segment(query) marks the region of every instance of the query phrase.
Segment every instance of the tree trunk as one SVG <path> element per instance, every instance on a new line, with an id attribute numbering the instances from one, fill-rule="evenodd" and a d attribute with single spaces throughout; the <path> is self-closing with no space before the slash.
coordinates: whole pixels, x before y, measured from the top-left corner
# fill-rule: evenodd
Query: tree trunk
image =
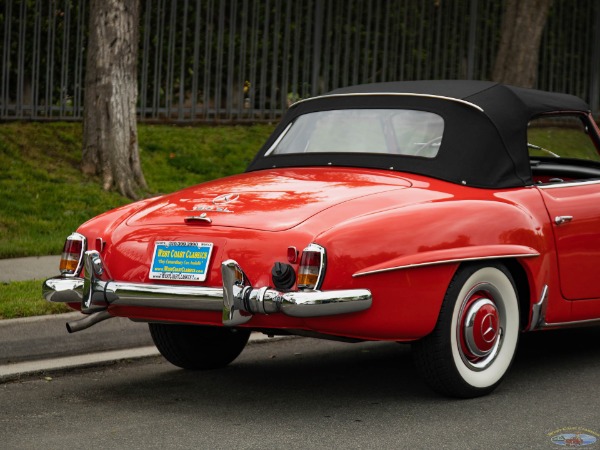
<path id="1" fill-rule="evenodd" d="M 90 0 L 89 35 L 86 66 L 84 107 L 83 154 L 82 171 L 87 174 L 101 176 L 104 190 L 117 189 L 121 194 L 131 198 L 137 198 L 141 190 L 147 189 L 139 158 L 136 117 L 137 87 L 137 65 L 140 5 L 139 0 Z"/>
<path id="2" fill-rule="evenodd" d="M 499 48 L 491 77 L 495 81 L 522 87 L 534 87 L 536 81 L 538 69 L 539 50 L 542 33 L 547 19 L 552 0 L 506 0 L 501 32 Z"/>

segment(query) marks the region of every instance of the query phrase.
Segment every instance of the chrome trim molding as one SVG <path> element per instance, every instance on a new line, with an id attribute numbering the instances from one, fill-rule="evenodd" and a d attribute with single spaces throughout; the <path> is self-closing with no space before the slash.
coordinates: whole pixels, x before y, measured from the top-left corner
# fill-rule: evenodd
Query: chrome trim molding
<path id="1" fill-rule="evenodd" d="M 544 285 L 540 296 L 540 300 L 536 303 L 532 305 L 531 312 L 531 320 L 530 325 L 527 331 L 532 331 L 540 328 L 544 326 L 545 316 L 549 291 L 548 285 Z"/>
<path id="2" fill-rule="evenodd" d="M 316 317 L 337 315 L 363 311 L 371 307 L 372 301 L 371 291 L 364 289 L 321 291 L 316 290 L 298 291 L 284 293 L 267 287 L 254 288 L 249 284 L 248 279 L 239 265 L 233 259 L 222 262 L 222 273 L 224 285 L 223 316 L 223 325 L 232 326 L 240 325 L 249 321 L 254 314 L 269 314 L 281 312 L 291 317 Z"/>
<path id="3" fill-rule="evenodd" d="M 199 216 L 191 216 L 184 218 L 184 222 L 187 224 L 188 223 L 196 223 L 200 222 L 205 223 L 212 223 L 212 220 L 208 217 L 206 213 L 203 213 Z"/>
<path id="4" fill-rule="evenodd" d="M 532 306 L 532 316 L 530 325 L 526 331 L 532 331 L 544 329 L 563 328 L 600 325 L 600 318 L 592 319 L 579 320 L 564 322 L 546 323 L 545 318 L 548 300 L 549 287 L 546 284 L 542 290 L 539 302 Z"/>
<path id="5" fill-rule="evenodd" d="M 84 263 L 84 255 L 87 250 L 87 238 L 83 235 L 77 232 L 73 232 L 68 236 L 66 240 L 75 240 L 82 241 L 82 249 L 79 258 L 77 266 L 74 272 L 70 273 L 67 271 L 61 271 L 63 276 L 68 277 L 78 277 L 83 269 Z"/>
<path id="6" fill-rule="evenodd" d="M 340 94 L 322 95 L 301 100 L 293 104 L 291 108 L 292 108 L 301 103 L 317 99 L 339 97 L 366 96 L 389 96 L 412 97 L 432 98 L 457 102 L 473 108 L 481 112 L 485 111 L 479 106 L 464 100 L 451 97 L 427 94 L 409 93 L 378 92 L 370 92 L 368 93 L 354 93 Z"/>
<path id="7" fill-rule="evenodd" d="M 497 259 L 518 258 L 539 257 L 540 253 L 525 253 L 521 254 L 512 254 L 481 257 L 476 257 L 460 258 L 428 262 L 398 266 L 363 272 L 357 272 L 351 276 L 357 277 L 393 271 L 424 267 L 429 266 L 448 264 L 472 261 L 488 260 Z"/>
<path id="8" fill-rule="evenodd" d="M 481 308 L 489 305 L 495 308 L 495 304 L 488 298 L 481 298 L 464 311 L 465 315 L 463 331 L 464 332 L 465 342 L 469 351 L 478 358 L 486 357 L 492 353 L 497 353 L 500 340 L 497 340 L 495 345 L 489 350 L 484 350 L 480 349 L 476 340 L 475 335 L 480 331 L 475 329 L 475 319 L 478 312 Z M 471 291 L 468 296 L 470 298 L 473 294 Z"/>
<path id="9" fill-rule="evenodd" d="M 47 301 L 59 303 L 81 303 L 82 297 L 84 280 L 82 278 L 68 277 L 63 275 L 45 280 L 42 286 L 42 295 Z"/>
<path id="10" fill-rule="evenodd" d="M 548 323 L 544 322 L 540 328 L 546 329 L 557 328 L 563 328 L 576 327 L 587 326 L 600 325 L 600 318 L 596 319 L 579 320 L 567 322 L 553 323 Z"/>
<path id="11" fill-rule="evenodd" d="M 563 225 L 563 224 L 571 222 L 573 218 L 573 216 L 556 216 L 554 219 L 555 224 L 558 225 Z"/>
<path id="12" fill-rule="evenodd" d="M 86 312 L 91 313 L 90 308 L 106 309 L 107 305 L 131 306 L 212 311 L 221 311 L 222 305 L 223 290 L 219 288 L 172 285 L 162 285 L 138 283 L 129 283 L 95 280 L 90 286 L 86 303 Z M 43 284 L 42 294 L 47 301 L 62 303 L 82 303 L 85 279 L 79 278 L 64 279 L 60 276 L 46 280 Z"/>
<path id="13" fill-rule="evenodd" d="M 503 331 L 506 326 L 506 312 L 503 310 L 498 310 L 493 302 L 488 298 L 479 299 L 479 308 L 485 304 L 490 304 L 499 312 L 497 336 L 496 341 L 490 350 L 479 354 L 475 353 L 480 358 L 476 361 L 471 361 L 459 345 L 458 351 L 463 362 L 473 371 L 480 372 L 489 367 L 495 360 L 504 341 L 504 335 Z M 464 309 L 468 306 L 477 308 L 477 302 L 469 306 L 467 301 L 478 291 L 486 291 L 490 293 L 493 298 L 501 298 L 501 294 L 493 284 L 483 282 L 476 285 L 469 291 L 461 301 L 463 302 L 458 317 L 463 317 L 463 313 L 469 313 Z M 472 330 L 468 331 L 468 322 L 465 321 L 456 328 L 456 342 L 461 343 L 460 333 L 462 324 L 466 325 L 462 330 L 465 335 L 467 347 L 470 347 L 469 342 L 469 335 L 472 335 Z M 477 347 L 475 343 L 472 344 Z"/>
<path id="14" fill-rule="evenodd" d="M 288 125 L 282 132 L 271 146 L 265 153 L 263 156 L 269 156 L 274 150 L 287 133 L 292 125 L 294 123 L 292 122 L 288 124 Z"/>
<path id="15" fill-rule="evenodd" d="M 255 314 L 270 314 L 280 312 L 292 317 L 316 317 L 338 315 L 366 310 L 371 307 L 372 299 L 370 291 L 362 289 L 323 291 L 311 290 L 284 293 L 268 287 L 253 288 L 239 265 L 233 260 L 222 262 L 223 288 L 211 287 L 120 282 L 112 280 L 98 251 L 86 251 L 85 256 L 85 278 L 59 276 L 47 280 L 43 283 L 42 292 L 47 301 L 63 303 L 81 303 L 82 313 L 92 314 L 85 322 L 71 327 L 75 331 L 86 328 L 106 318 L 106 314 L 101 314 L 111 305 L 221 312 L 224 325 L 232 326 L 247 322 Z"/>
<path id="16" fill-rule="evenodd" d="M 304 248 L 303 252 L 316 252 L 321 254 L 321 262 L 317 279 L 315 286 L 315 290 L 319 290 L 321 288 L 325 274 L 326 267 L 327 263 L 327 257 L 325 248 L 319 245 L 314 243 L 310 243 L 306 248 Z M 302 260 L 300 258 L 300 263 Z"/>
<path id="17" fill-rule="evenodd" d="M 590 181 L 567 181 L 560 183 L 549 184 L 535 185 L 534 186 L 540 189 L 553 189 L 566 187 L 581 186 L 589 185 L 600 184 L 600 180 L 592 180 Z"/>
<path id="18" fill-rule="evenodd" d="M 217 288 L 196 286 L 166 285 L 120 282 L 112 280 L 109 273 L 97 251 L 86 251 L 85 256 L 85 278 L 67 278 L 60 276 L 46 280 L 43 284 L 42 293 L 45 299 L 52 302 L 67 303 L 74 303 L 81 302 L 82 312 L 88 314 L 104 310 L 110 305 L 130 306 L 215 311 L 222 311 L 223 289 Z"/>

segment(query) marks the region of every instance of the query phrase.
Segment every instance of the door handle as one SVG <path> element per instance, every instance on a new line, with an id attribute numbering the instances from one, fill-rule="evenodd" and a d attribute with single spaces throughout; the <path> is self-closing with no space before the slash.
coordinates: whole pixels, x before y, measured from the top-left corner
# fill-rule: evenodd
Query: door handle
<path id="1" fill-rule="evenodd" d="M 561 225 L 572 221 L 573 217 L 574 216 L 556 216 L 554 220 L 554 221 L 556 225 Z"/>

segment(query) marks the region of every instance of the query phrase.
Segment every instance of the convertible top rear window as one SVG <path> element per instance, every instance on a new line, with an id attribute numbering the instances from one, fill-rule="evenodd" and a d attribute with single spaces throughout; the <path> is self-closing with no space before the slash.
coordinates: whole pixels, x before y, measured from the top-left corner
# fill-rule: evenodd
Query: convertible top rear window
<path id="1" fill-rule="evenodd" d="M 370 153 L 414 156 L 432 158 L 437 155 L 442 139 L 444 128 L 443 117 L 431 112 L 403 109 L 341 109 L 313 112 L 299 116 L 286 128 L 280 137 L 267 152 L 265 156 L 274 155 L 309 153 Z"/>
<path id="2" fill-rule="evenodd" d="M 589 106 L 577 97 L 504 85 L 492 82 L 460 80 L 440 81 L 411 81 L 378 83 L 342 88 L 320 96 L 298 102 L 291 106 L 276 129 L 248 167 L 247 172 L 272 168 L 327 166 L 370 168 L 417 174 L 468 186 L 487 188 L 509 188 L 534 184 L 527 148 L 527 124 L 532 118 L 551 113 L 574 113 L 589 114 Z M 431 121 L 409 120 L 402 122 L 404 112 L 413 115 L 436 118 Z M 409 126 L 395 128 L 394 120 L 388 120 L 387 114 L 398 114 L 396 120 Z M 403 131 L 411 128 L 419 135 L 405 137 Z M 345 117 L 354 113 L 365 120 L 350 120 Z"/>

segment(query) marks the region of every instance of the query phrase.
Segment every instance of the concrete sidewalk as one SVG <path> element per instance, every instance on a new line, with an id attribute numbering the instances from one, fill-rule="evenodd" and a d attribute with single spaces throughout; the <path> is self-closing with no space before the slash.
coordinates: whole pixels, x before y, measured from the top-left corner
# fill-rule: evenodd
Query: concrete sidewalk
<path id="1" fill-rule="evenodd" d="M 59 275 L 59 270 L 60 256 L 52 255 L 54 256 L 25 257 L 21 258 L 0 259 L 0 282 L 22 281 L 38 279 L 44 279 Z"/>

